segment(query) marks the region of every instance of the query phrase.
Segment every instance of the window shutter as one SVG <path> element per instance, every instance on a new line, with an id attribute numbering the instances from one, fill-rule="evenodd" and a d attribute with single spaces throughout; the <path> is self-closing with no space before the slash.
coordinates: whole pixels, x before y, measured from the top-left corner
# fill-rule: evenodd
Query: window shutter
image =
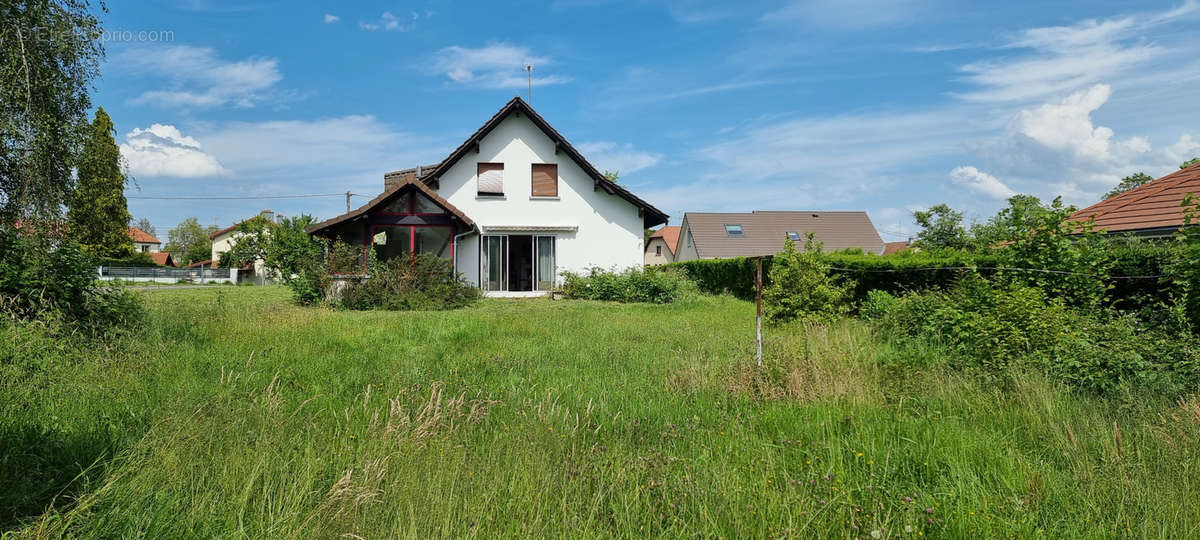
<path id="1" fill-rule="evenodd" d="M 503 163 L 478 163 L 478 193 L 499 195 L 503 194 Z"/>
<path id="2" fill-rule="evenodd" d="M 557 190 L 557 164 L 533 164 L 531 172 L 532 182 L 532 195 L 539 197 L 555 197 L 558 195 Z"/>

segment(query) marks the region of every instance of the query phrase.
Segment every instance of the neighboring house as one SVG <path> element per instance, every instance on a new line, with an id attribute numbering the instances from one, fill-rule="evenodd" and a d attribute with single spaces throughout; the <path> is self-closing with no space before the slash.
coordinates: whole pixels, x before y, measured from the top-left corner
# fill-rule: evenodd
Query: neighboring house
<path id="1" fill-rule="evenodd" d="M 219 265 L 221 255 L 229 251 L 238 237 L 244 234 L 237 230 L 240 224 L 252 218 L 242 221 L 210 234 L 211 244 L 211 259 L 207 261 L 202 261 L 188 265 L 187 268 L 209 265 L 215 268 Z M 252 263 L 239 268 L 241 275 L 245 275 L 252 270 L 254 276 L 266 276 L 265 260 L 259 258 Z M 262 210 L 259 215 L 271 223 L 275 222 L 276 216 L 272 210 Z"/>
<path id="2" fill-rule="evenodd" d="M 161 242 L 153 236 L 146 232 L 136 227 L 127 227 L 127 235 L 133 240 L 135 252 L 143 253 L 159 253 L 161 246 Z"/>
<path id="3" fill-rule="evenodd" d="M 653 233 L 647 241 L 644 260 L 645 265 L 660 265 L 670 263 L 675 261 L 675 252 L 681 227 L 679 226 L 664 226 Z"/>
<path id="4" fill-rule="evenodd" d="M 1135 235 L 1149 238 L 1170 236 L 1183 225 L 1184 209 L 1181 205 L 1185 196 L 1193 192 L 1200 197 L 1200 164 L 1167 175 L 1078 211 L 1068 219 L 1077 222 L 1083 222 L 1094 217 L 1094 230 Z"/>
<path id="5" fill-rule="evenodd" d="M 889 242 L 885 243 L 884 248 L 883 255 L 890 255 L 910 250 L 910 241 L 901 241 L 899 242 Z"/>
<path id="6" fill-rule="evenodd" d="M 786 239 L 792 239 L 802 249 L 808 233 L 813 233 L 816 240 L 823 243 L 824 251 L 835 251 L 856 247 L 867 253 L 882 254 L 885 245 L 866 213 L 853 211 L 755 211 L 750 213 L 685 213 L 675 251 L 675 261 L 720 258 L 773 255 L 783 250 Z"/>
<path id="7" fill-rule="evenodd" d="M 613 270 L 643 266 L 644 230 L 667 222 L 668 216 L 616 183 L 608 180 L 520 97 L 511 100 L 440 163 L 385 174 L 385 191 L 359 209 L 308 227 L 309 234 L 339 239 L 372 251 L 381 260 L 413 253 L 433 253 L 450 260 L 456 271 L 491 295 L 541 295 L 555 287 L 564 271 L 580 272 L 595 266 Z"/>
<path id="8" fill-rule="evenodd" d="M 149 254 L 154 263 L 159 266 L 172 267 L 176 266 L 170 252 L 154 252 Z"/>

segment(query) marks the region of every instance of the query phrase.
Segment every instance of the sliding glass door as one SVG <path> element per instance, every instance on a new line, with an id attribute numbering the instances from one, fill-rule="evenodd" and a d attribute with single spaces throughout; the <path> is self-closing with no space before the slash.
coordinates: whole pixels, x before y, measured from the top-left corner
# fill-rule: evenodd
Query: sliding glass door
<path id="1" fill-rule="evenodd" d="M 480 245 L 480 286 L 485 291 L 551 291 L 555 285 L 556 267 L 556 255 L 555 236 L 515 235 L 482 235 Z"/>

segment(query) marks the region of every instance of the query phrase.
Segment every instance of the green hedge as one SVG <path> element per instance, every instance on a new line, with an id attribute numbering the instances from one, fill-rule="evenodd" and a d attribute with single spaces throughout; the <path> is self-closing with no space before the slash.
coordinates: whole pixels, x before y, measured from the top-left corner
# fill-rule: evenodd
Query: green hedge
<path id="1" fill-rule="evenodd" d="M 916 252 L 887 256 L 835 253 L 821 256 L 832 267 L 834 273 L 852 279 L 857 283 L 852 294 L 855 300 L 864 299 L 870 290 L 882 290 L 894 293 L 910 291 L 946 288 L 964 272 L 958 267 L 994 266 L 998 264 L 996 257 L 957 252 L 942 253 Z M 689 278 L 696 282 L 702 291 L 714 294 L 730 293 L 739 298 L 752 299 L 755 293 L 755 260 L 750 258 L 730 258 L 687 261 L 669 264 L 662 268 L 681 268 Z M 771 257 L 763 260 L 764 288 L 770 284 Z M 944 268 L 941 270 L 924 270 L 928 268 Z M 991 271 L 979 270 L 985 274 Z"/>
<path id="2" fill-rule="evenodd" d="M 922 251 L 883 256 L 863 254 L 828 253 L 821 256 L 832 266 L 834 273 L 854 280 L 856 284 L 852 295 L 856 303 L 866 299 L 869 291 L 880 290 L 895 294 L 911 291 L 945 290 L 966 271 L 962 268 L 976 268 L 977 273 L 986 277 L 996 273 L 991 269 L 1002 265 L 1000 257 L 993 253 L 982 254 L 954 251 L 938 252 Z M 744 299 L 754 299 L 755 260 L 750 258 L 698 260 L 673 263 L 657 268 L 679 268 L 705 292 L 713 294 L 729 293 Z M 1169 248 L 1162 244 L 1143 243 L 1130 245 L 1118 245 L 1107 247 L 1114 262 L 1109 274 L 1113 276 L 1160 276 L 1170 256 Z M 1133 308 L 1169 298 L 1169 287 L 1157 279 L 1114 279 L 1109 281 L 1109 297 L 1118 307 Z M 763 260 L 765 288 L 770 282 L 771 257 Z"/>
<path id="3" fill-rule="evenodd" d="M 118 258 L 97 258 L 97 265 L 107 267 L 153 267 L 158 266 L 153 260 L 148 253 L 138 252 L 128 257 Z"/>

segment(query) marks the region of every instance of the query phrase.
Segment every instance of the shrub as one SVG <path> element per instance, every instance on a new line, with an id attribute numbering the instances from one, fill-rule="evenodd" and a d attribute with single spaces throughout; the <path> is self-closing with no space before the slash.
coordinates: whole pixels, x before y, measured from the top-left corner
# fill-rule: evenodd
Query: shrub
<path id="1" fill-rule="evenodd" d="M 881 290 L 872 290 L 867 293 L 866 297 L 859 308 L 859 313 L 864 319 L 871 320 L 880 320 L 887 316 L 899 303 L 900 299 L 885 291 Z"/>
<path id="2" fill-rule="evenodd" d="M 673 263 L 663 266 L 655 267 L 653 271 L 682 271 L 687 278 L 696 284 L 700 291 L 711 294 L 729 294 L 742 299 L 754 299 L 756 294 L 755 283 L 756 260 L 744 257 L 719 259 L 702 259 Z M 771 258 L 764 258 L 763 265 L 764 285 L 769 282 Z"/>
<path id="3" fill-rule="evenodd" d="M 148 253 L 137 252 L 126 257 L 118 258 L 99 258 L 95 261 L 96 266 L 115 267 L 154 267 L 158 266 Z"/>
<path id="4" fill-rule="evenodd" d="M 587 274 L 563 273 L 563 293 L 569 298 L 623 302 L 670 303 L 678 299 L 685 288 L 686 280 L 679 272 L 656 270 L 629 269 L 623 272 L 614 272 L 592 267 Z"/>
<path id="5" fill-rule="evenodd" d="M 891 335 L 912 337 L 939 344 L 955 352 L 951 365 L 967 368 L 979 368 L 998 375 L 1015 366 L 1038 369 L 1077 387 L 1103 392 L 1112 391 L 1125 382 L 1146 385 L 1195 384 L 1199 379 L 1200 349 L 1190 332 L 1172 332 L 1168 328 L 1151 326 L 1131 315 L 1103 309 L 1085 310 L 1068 306 L 1064 299 L 1051 296 L 1041 288 L 1011 284 L 996 286 L 976 276 L 967 276 L 948 292 L 912 293 L 901 298 L 883 318 L 881 327 Z"/>
<path id="6" fill-rule="evenodd" d="M 803 251 L 797 250 L 794 241 L 786 239 L 784 251 L 777 255 L 772 266 L 773 280 L 763 293 L 764 311 L 768 320 L 777 323 L 797 320 L 810 321 L 831 321 L 849 311 L 850 288 L 854 285 L 831 277 L 829 270 L 830 266 L 821 256 L 821 244 L 814 241 L 813 233 L 809 233 Z"/>
<path id="7" fill-rule="evenodd" d="M 479 289 L 470 285 L 454 272 L 449 261 L 431 254 L 420 254 L 410 258 L 399 257 L 374 265 L 365 279 L 352 281 L 342 290 L 338 302 L 342 308 L 357 310 L 440 310 L 464 307 L 478 300 L 481 296 Z"/>
<path id="8" fill-rule="evenodd" d="M 68 240 L 54 239 L 20 233 L 12 226 L 0 226 L 0 307 L 9 317 L 19 319 L 60 318 L 72 328 L 91 335 L 98 335 L 115 328 L 128 328 L 140 321 L 143 315 L 142 306 L 133 293 L 118 288 L 103 286 L 96 280 L 95 259 L 84 252 L 77 243 Z"/>

